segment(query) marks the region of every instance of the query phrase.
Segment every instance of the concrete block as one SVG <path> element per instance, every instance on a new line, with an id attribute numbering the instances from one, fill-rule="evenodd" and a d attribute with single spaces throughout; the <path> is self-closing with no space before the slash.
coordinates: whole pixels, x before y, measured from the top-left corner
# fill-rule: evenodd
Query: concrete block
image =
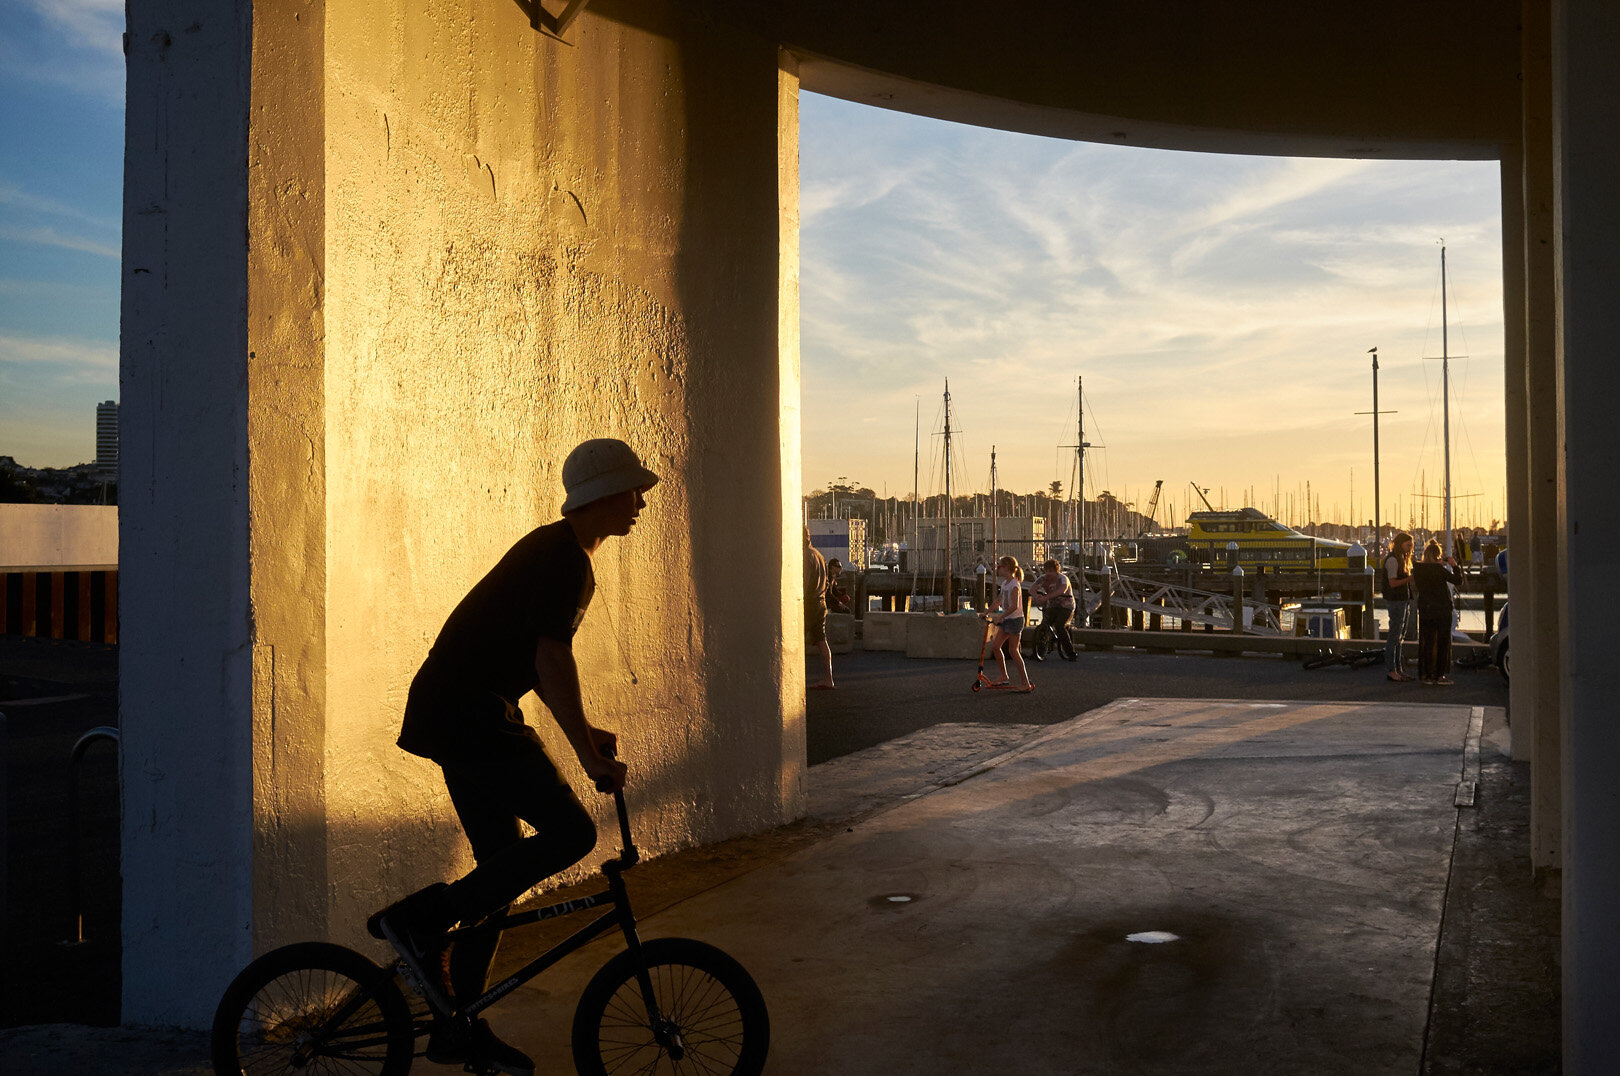
<path id="1" fill-rule="evenodd" d="M 989 626 L 976 616 L 913 614 L 907 625 L 906 653 L 909 658 L 952 658 L 977 659 L 981 653 Z"/>
<path id="2" fill-rule="evenodd" d="M 850 653 L 853 649 L 855 619 L 852 614 L 828 613 L 825 632 L 830 648 L 834 654 Z"/>
<path id="3" fill-rule="evenodd" d="M 864 625 L 862 643 L 863 649 L 871 651 L 905 651 L 907 644 L 909 620 L 921 615 L 899 612 L 867 612 L 863 621 Z"/>

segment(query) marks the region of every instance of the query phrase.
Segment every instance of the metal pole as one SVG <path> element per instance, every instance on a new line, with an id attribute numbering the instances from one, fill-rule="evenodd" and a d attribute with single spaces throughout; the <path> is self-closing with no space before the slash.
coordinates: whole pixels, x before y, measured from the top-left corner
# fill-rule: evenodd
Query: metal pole
<path id="1" fill-rule="evenodd" d="M 1373 418 L 1374 464 L 1374 519 L 1373 552 L 1375 557 L 1381 555 L 1381 503 L 1380 480 L 1379 417 L 1382 413 L 1398 413 L 1397 411 L 1381 412 L 1378 403 L 1378 373 L 1379 367 L 1377 353 L 1378 349 L 1375 347 L 1368 350 L 1372 356 L 1373 386 L 1373 407 L 1371 412 L 1360 412 L 1356 414 L 1371 414 Z"/>
<path id="2" fill-rule="evenodd" d="M 1377 346 L 1369 350 L 1372 357 L 1373 418 L 1374 475 L 1374 553 L 1378 556 L 1382 556 L 1381 531 L 1380 484 L 1379 419 L 1378 388 L 1378 366 Z"/>
<path id="3" fill-rule="evenodd" d="M 1078 477 L 1077 490 L 1077 534 L 1080 550 L 1082 573 L 1086 562 L 1086 514 L 1084 488 L 1084 456 L 1085 444 L 1083 430 L 1083 377 L 1077 375 L 1077 473 Z"/>
<path id="4" fill-rule="evenodd" d="M 1453 543 L 1452 499 L 1450 453 L 1449 414 L 1449 358 L 1446 301 L 1446 250 L 1443 244 L 1441 253 L 1442 291 L 1442 349 L 1444 452 L 1444 523 L 1446 534 L 1444 546 L 1447 556 L 1454 556 Z"/>
<path id="5" fill-rule="evenodd" d="M 952 573 L 952 527 L 953 511 L 951 481 L 951 461 L 950 396 L 947 377 L 945 381 L 944 402 L 944 456 L 945 502 L 944 598 L 943 607 L 947 614 L 954 612 L 954 579 Z"/>

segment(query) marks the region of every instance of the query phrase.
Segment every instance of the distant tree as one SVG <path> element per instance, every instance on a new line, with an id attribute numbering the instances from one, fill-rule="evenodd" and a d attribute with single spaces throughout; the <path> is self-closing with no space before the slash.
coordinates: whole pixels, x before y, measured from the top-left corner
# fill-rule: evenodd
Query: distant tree
<path id="1" fill-rule="evenodd" d="M 1062 482 L 1059 480 L 1053 480 L 1049 486 L 1049 493 L 1050 499 L 1055 500 L 1061 499 L 1062 493 Z"/>
<path id="2" fill-rule="evenodd" d="M 31 504 L 46 503 L 45 497 L 28 482 L 8 470 L 0 469 L 0 503 L 14 503 Z"/>

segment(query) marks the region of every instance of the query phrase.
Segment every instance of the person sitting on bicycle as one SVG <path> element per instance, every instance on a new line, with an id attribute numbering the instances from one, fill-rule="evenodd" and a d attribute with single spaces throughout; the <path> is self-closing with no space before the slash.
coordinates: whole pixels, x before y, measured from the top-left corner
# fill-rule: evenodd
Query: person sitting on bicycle
<path id="1" fill-rule="evenodd" d="M 1056 638 L 1059 650 L 1064 658 L 1071 661 L 1076 659 L 1076 652 L 1066 627 L 1076 608 L 1071 581 L 1061 570 L 1056 559 L 1048 559 L 1043 563 L 1044 573 L 1034 584 L 1031 590 L 1031 600 L 1043 607 L 1043 630 L 1051 630 Z M 1036 659 L 1043 660 L 1037 650 Z"/>
<path id="2" fill-rule="evenodd" d="M 585 441 L 567 457 L 561 473 L 566 496 L 560 520 L 540 527 L 519 540 L 453 610 L 410 687 L 398 746 L 437 763 L 476 860 L 476 868 L 455 882 L 434 884 L 375 914 L 369 923 L 372 935 L 388 939 L 431 993 L 442 991 L 446 932 L 457 923 L 468 927 L 499 913 L 529 888 L 586 857 L 597 841 L 595 824 L 523 718 L 517 700 L 533 689 L 560 727 L 588 777 L 613 791 L 624 786 L 625 766 L 611 758 L 616 736 L 587 722 L 571 641 L 596 590 L 590 558 L 610 535 L 628 535 L 645 503 L 644 494 L 659 480 L 623 441 L 605 438 Z M 435 1020 L 425 1055 L 437 1064 L 476 1060 L 517 1076 L 532 1074 L 535 1065 L 525 1054 L 496 1037 L 485 1022 Z M 450 954 L 449 978 L 458 1005 L 482 994 L 499 937 L 495 932 L 461 937 Z M 519 828 L 520 818 L 536 831 L 525 839 Z"/>

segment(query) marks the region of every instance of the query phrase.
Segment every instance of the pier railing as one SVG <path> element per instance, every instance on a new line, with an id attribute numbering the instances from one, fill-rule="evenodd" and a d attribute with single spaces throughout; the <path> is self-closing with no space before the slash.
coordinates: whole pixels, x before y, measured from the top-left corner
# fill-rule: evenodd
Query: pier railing
<path id="1" fill-rule="evenodd" d="M 1182 623 L 1264 634 L 1279 634 L 1283 631 L 1280 606 L 1245 598 L 1242 594 L 1241 583 L 1232 592 L 1224 593 L 1203 590 L 1187 585 L 1158 580 L 1143 579 L 1089 568 L 1085 573 L 1087 590 L 1106 595 L 1111 608 L 1130 610 L 1151 617 L 1171 618 Z"/>

